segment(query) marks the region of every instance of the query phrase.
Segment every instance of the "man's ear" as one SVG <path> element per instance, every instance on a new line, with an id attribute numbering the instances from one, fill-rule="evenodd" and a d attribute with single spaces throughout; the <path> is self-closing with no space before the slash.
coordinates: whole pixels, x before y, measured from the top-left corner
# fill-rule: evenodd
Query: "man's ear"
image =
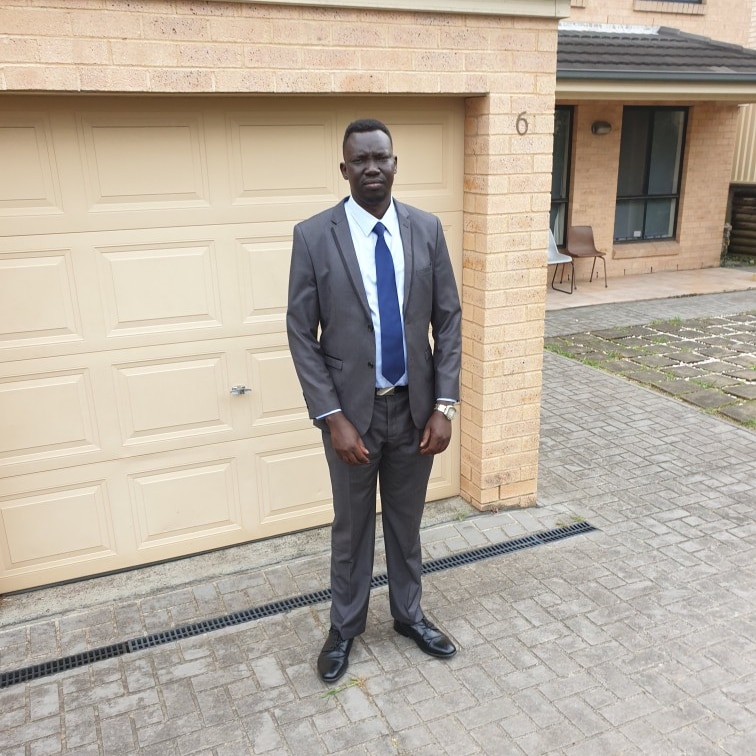
<path id="1" fill-rule="evenodd" d="M 347 168 L 345 162 L 341 162 L 340 165 L 340 169 L 342 176 L 345 180 L 348 180 Z"/>

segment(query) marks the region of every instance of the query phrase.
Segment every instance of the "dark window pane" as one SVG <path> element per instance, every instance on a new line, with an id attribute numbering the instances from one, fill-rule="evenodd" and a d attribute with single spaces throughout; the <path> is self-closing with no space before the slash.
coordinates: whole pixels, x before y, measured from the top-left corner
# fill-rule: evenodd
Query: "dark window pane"
<path id="1" fill-rule="evenodd" d="M 649 174 L 648 195 L 677 193 L 677 182 L 679 174 L 679 164 L 682 146 L 682 137 L 684 121 L 684 115 L 681 111 L 664 110 L 655 112 L 653 123 L 653 136 Z"/>
<path id="2" fill-rule="evenodd" d="M 649 239 L 668 238 L 672 236 L 673 230 L 674 212 L 676 204 L 675 199 L 658 199 L 656 200 L 649 200 L 646 207 L 645 238 Z"/>
<path id="3" fill-rule="evenodd" d="M 552 204 L 550 215 L 550 227 L 553 231 L 557 245 L 563 245 L 565 242 L 564 235 L 566 211 L 566 204 Z"/>
<path id="4" fill-rule="evenodd" d="M 645 200 L 618 200 L 616 207 L 614 236 L 615 240 L 621 241 L 636 240 L 642 238 L 643 232 L 644 210 Z"/>
<path id="5" fill-rule="evenodd" d="M 550 225 L 558 244 L 564 243 L 566 217 L 568 213 L 568 206 L 572 117 L 573 111 L 571 107 L 561 106 L 555 109 L 552 169 L 552 198 L 550 218 Z"/>
<path id="6" fill-rule="evenodd" d="M 646 109 L 625 109 L 623 117 L 617 192 L 618 196 L 633 196 L 645 193 L 646 156 L 648 151 L 649 113 Z"/>
<path id="7" fill-rule="evenodd" d="M 570 129 L 570 122 L 571 110 L 557 109 L 555 113 L 552 182 L 551 195 L 553 199 L 567 199 L 568 164 Z"/>

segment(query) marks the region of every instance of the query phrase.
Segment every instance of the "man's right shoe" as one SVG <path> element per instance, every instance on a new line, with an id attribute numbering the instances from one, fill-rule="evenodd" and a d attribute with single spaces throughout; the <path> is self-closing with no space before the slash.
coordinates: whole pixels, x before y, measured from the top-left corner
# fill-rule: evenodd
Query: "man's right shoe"
<path id="1" fill-rule="evenodd" d="M 348 667 L 348 660 L 352 645 L 354 639 L 343 639 L 337 629 L 331 627 L 325 643 L 318 657 L 317 664 L 318 672 L 322 680 L 328 683 L 333 683 L 343 676 Z"/>

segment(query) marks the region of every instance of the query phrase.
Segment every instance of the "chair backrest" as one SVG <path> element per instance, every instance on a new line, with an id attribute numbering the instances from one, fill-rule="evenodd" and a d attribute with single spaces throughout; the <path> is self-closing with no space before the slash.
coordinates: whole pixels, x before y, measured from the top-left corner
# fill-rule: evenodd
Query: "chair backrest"
<path id="1" fill-rule="evenodd" d="M 567 247 L 569 251 L 577 253 L 600 254 L 595 245 L 593 231 L 591 226 L 571 226 L 568 231 L 567 240 Z"/>
<path id="2" fill-rule="evenodd" d="M 547 263 L 548 265 L 559 264 L 566 262 L 570 262 L 571 258 L 559 251 L 553 232 L 549 230 L 548 256 Z"/>

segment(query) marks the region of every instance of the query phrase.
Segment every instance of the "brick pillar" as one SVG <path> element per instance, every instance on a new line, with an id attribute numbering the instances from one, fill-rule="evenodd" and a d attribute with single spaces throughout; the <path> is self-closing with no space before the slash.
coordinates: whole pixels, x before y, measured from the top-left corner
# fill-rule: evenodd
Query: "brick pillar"
<path id="1" fill-rule="evenodd" d="M 500 94 L 467 100 L 463 298 L 463 350 L 462 495 L 480 509 L 535 505 L 537 474 L 545 302 L 546 252 L 549 211 L 553 129 L 553 77 L 532 75 L 532 90 L 515 96 Z"/>

